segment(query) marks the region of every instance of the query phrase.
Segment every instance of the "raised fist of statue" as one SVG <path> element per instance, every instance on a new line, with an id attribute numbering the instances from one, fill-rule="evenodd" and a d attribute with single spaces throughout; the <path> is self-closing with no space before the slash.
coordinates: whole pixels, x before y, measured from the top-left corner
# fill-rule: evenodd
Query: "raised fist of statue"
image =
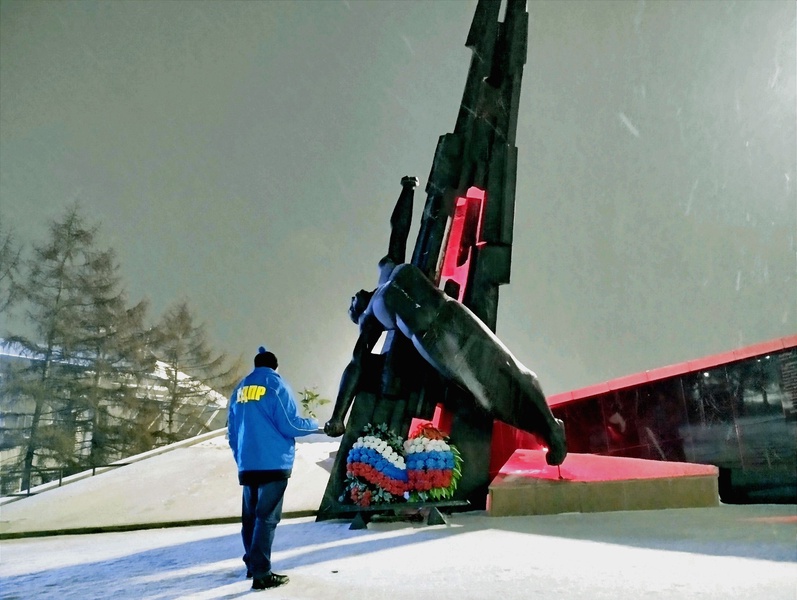
<path id="1" fill-rule="evenodd" d="M 331 437 L 338 437 L 342 435 L 345 431 L 345 426 L 341 420 L 330 420 L 325 424 L 324 429 L 325 434 Z"/>

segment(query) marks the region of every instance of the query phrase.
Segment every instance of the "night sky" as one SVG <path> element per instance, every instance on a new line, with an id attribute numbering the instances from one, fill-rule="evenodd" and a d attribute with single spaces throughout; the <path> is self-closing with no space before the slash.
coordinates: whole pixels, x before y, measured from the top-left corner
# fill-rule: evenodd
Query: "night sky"
<path id="1" fill-rule="evenodd" d="M 0 220 L 27 243 L 44 239 L 48 222 L 76 200 L 103 232 L 101 244 L 115 248 L 131 303 L 149 297 L 154 321 L 174 301 L 188 299 L 218 349 L 249 359 L 262 343 L 279 355 L 281 371 L 296 389 L 313 386 L 332 399 L 358 332 L 345 313 L 352 293 L 377 283 L 377 263 L 387 250 L 389 219 L 404 174 L 419 176 L 413 246 L 437 137 L 453 130 L 470 58 L 465 42 L 476 1 L 185 1 L 46 2 L 0 1 Z M 537 373 L 548 394 L 797 333 L 797 181 L 796 6 L 794 1 L 561 1 L 529 2 L 530 33 L 517 136 L 519 154 L 512 283 L 502 288 L 497 333 L 520 360 Z M 19 329 L 19 321 L 3 318 L 0 329 Z"/>

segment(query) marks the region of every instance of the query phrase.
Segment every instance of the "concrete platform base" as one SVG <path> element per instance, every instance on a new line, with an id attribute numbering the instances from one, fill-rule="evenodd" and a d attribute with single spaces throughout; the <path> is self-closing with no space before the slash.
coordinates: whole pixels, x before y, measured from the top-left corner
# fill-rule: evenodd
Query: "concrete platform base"
<path id="1" fill-rule="evenodd" d="M 536 515 L 575 512 L 595 512 L 719 506 L 717 466 L 581 454 L 569 454 L 560 468 L 548 466 L 545 461 L 545 452 L 540 450 L 517 450 L 500 471 L 489 487 L 487 512 L 492 516 Z"/>

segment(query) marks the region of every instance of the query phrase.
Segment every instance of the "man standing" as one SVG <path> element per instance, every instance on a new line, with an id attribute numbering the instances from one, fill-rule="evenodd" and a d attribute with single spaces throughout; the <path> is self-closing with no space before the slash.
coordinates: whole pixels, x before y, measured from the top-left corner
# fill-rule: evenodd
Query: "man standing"
<path id="1" fill-rule="evenodd" d="M 229 405 L 228 424 L 229 442 L 238 468 L 239 482 L 242 487 L 242 536 L 245 553 L 243 559 L 247 567 L 247 577 L 253 577 L 252 590 L 261 590 L 282 586 L 290 580 L 287 576 L 274 573 L 271 569 L 271 550 L 276 527 L 281 518 L 283 498 L 292 469 L 295 455 L 295 438 L 318 432 L 318 422 L 314 419 L 301 418 L 291 387 L 277 374 L 278 362 L 276 356 L 261 346 L 254 360 L 254 370 L 241 381 L 232 394 Z"/>

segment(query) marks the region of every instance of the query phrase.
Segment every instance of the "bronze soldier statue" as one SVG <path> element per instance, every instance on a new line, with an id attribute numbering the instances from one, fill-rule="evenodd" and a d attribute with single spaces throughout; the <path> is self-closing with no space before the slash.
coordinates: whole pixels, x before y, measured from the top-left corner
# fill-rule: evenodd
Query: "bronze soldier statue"
<path id="1" fill-rule="evenodd" d="M 358 390 L 364 357 L 370 354 L 383 331 L 398 331 L 411 341 L 416 350 L 439 374 L 463 387 L 484 410 L 495 418 L 520 429 L 540 435 L 548 445 L 547 462 L 552 465 L 560 465 L 567 454 L 563 425 L 550 411 L 536 375 L 522 364 L 478 317 L 464 305 L 448 296 L 431 282 L 418 267 L 411 264 L 396 264 L 395 258 L 401 258 L 410 218 L 401 212 L 411 211 L 411 203 L 402 205 L 400 198 L 393 215 L 390 250 L 379 263 L 380 275 L 378 287 L 372 293 L 362 289 L 352 297 L 349 314 L 361 330 L 351 360 L 343 373 L 333 413 L 324 430 L 330 436 L 341 436 L 345 430 L 344 419 Z"/>

